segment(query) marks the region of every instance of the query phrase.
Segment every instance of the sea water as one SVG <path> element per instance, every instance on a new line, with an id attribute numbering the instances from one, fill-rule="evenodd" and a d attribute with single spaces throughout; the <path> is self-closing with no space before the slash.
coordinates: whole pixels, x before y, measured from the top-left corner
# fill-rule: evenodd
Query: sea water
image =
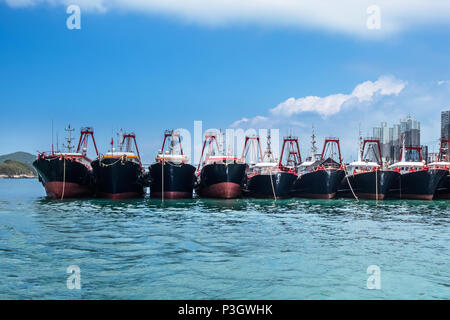
<path id="1" fill-rule="evenodd" d="M 46 200 L 42 185 L 36 180 L 0 180 L 0 299 L 450 299 L 450 201 L 376 201 L 291 199 L 287 200 L 208 200 L 202 199 L 161 201 L 146 199 L 124 201 L 94 200 Z M 68 285 L 74 275 L 70 266 L 78 266 L 80 290 Z M 374 266 L 379 272 L 374 276 L 369 266 Z"/>

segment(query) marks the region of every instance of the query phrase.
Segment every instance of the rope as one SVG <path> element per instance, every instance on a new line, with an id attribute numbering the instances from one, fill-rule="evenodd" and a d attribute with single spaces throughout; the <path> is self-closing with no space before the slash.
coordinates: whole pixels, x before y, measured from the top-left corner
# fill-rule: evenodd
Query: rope
<path id="1" fill-rule="evenodd" d="M 64 199 L 65 189 L 66 172 L 66 161 L 64 157 L 63 160 L 64 167 L 63 176 L 63 187 L 61 199 L 62 200 Z"/>
<path id="2" fill-rule="evenodd" d="M 100 162 L 100 166 L 103 167 L 107 167 L 112 166 L 118 163 L 118 162 L 123 160 L 123 158 L 119 158 L 119 159 L 114 162 L 114 163 L 109 164 L 105 164 L 101 161 L 104 159 L 102 159 L 99 161 Z"/>
<path id="3" fill-rule="evenodd" d="M 346 178 L 351 191 L 353 195 L 357 202 L 359 202 L 359 200 L 355 193 L 354 192 L 348 177 L 348 173 L 346 167 L 345 168 Z"/>
<path id="4" fill-rule="evenodd" d="M 162 173 L 162 201 L 164 201 L 164 159 L 163 159 L 161 164 L 162 170 L 161 169 Z"/>
<path id="5" fill-rule="evenodd" d="M 378 173 L 377 167 L 375 171 L 376 173 L 376 205 L 378 205 L 378 184 L 377 171 Z"/>
<path id="6" fill-rule="evenodd" d="M 270 178 L 272 190 L 275 202 L 277 199 L 275 191 L 272 177 L 272 170 L 273 169 L 269 168 Z"/>

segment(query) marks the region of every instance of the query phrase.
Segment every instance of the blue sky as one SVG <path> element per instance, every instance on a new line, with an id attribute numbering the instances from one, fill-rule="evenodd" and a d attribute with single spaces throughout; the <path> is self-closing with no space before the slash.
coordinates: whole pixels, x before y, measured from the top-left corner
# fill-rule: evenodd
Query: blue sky
<path id="1" fill-rule="evenodd" d="M 135 0 L 132 8 L 109 6 L 108 1 L 98 1 L 99 8 L 93 8 L 84 1 L 71 1 L 82 5 L 81 30 L 67 30 L 66 2 L 22 0 L 0 1 L 0 143 L 0 154 L 21 150 L 34 153 L 38 150 L 48 150 L 51 142 L 51 120 L 62 141 L 64 127 L 69 123 L 76 128 L 86 125 L 94 126 L 99 150 L 107 151 L 112 134 L 120 128 L 135 131 L 145 161 L 150 163 L 161 144 L 163 130 L 171 128 L 193 129 L 193 120 L 203 120 L 203 128 L 228 128 L 243 118 L 238 127 L 266 127 L 279 128 L 282 136 L 292 129 L 301 139 L 302 154 L 309 154 L 311 125 L 315 126 L 319 139 L 331 135 L 341 137 L 346 161 L 355 156 L 359 122 L 365 134 L 382 120 L 392 124 L 410 113 L 422 122 L 422 143 L 434 143 L 439 136 L 440 110 L 450 110 L 450 7 L 411 11 L 412 21 L 393 13 L 387 15 L 386 30 L 369 30 L 341 23 L 338 17 L 331 22 L 322 22 L 327 16 L 300 24 L 290 23 L 280 10 L 272 16 L 262 14 L 263 23 L 257 20 L 251 10 L 245 7 L 236 18 L 234 11 L 192 7 L 186 12 L 174 5 L 166 10 L 158 7 L 142 5 L 140 0 Z M 295 101 L 292 114 L 276 114 L 270 111 L 291 98 Z M 359 88 L 370 91 L 369 96 L 352 95 L 353 90 L 362 84 Z M 332 111 L 320 109 L 327 96 L 331 102 Z M 341 94 L 346 97 L 341 105 L 334 102 Z M 311 99 L 301 99 L 310 96 L 318 97 L 310 105 Z M 265 120 L 261 122 L 251 120 L 259 116 Z"/>

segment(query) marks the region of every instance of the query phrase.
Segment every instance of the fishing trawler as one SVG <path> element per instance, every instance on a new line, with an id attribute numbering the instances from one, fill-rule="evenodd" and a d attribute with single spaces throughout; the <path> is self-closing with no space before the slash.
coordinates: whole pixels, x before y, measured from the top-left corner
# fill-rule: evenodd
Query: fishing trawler
<path id="1" fill-rule="evenodd" d="M 98 153 L 94 137 L 94 132 L 92 128 L 82 128 L 78 145 L 75 153 L 72 144 L 72 132 L 75 130 L 69 125 L 67 129 L 68 135 L 66 139 L 67 144 L 62 146 L 68 151 L 66 152 L 54 151 L 52 146 L 52 151 L 39 153 L 36 160 L 33 162 L 33 166 L 36 170 L 40 181 L 44 187 L 48 198 L 59 199 L 85 197 L 93 194 L 93 179 L 91 161 L 87 156 L 87 148 L 89 137 L 91 137 L 97 154 Z"/>
<path id="2" fill-rule="evenodd" d="M 150 177 L 150 197 L 154 198 L 165 199 L 192 198 L 195 179 L 195 167 L 188 163 L 189 160 L 187 156 L 183 154 L 183 150 L 181 142 L 181 137 L 179 133 L 172 131 L 165 131 L 162 147 L 156 158 L 156 162 L 149 167 Z M 165 153 L 165 146 L 169 146 L 167 151 Z M 175 149 L 178 144 L 179 150 Z"/>
<path id="3" fill-rule="evenodd" d="M 95 179 L 96 195 L 98 197 L 114 199 L 121 199 L 138 198 L 143 197 L 145 193 L 144 189 L 145 185 L 145 172 L 142 165 L 138 147 L 136 141 L 135 133 L 123 134 L 122 132 L 118 151 L 115 150 L 113 140 L 111 140 L 111 151 L 98 157 L 92 164 Z M 132 142 L 134 142 L 135 151 L 131 150 L 133 146 Z"/>
<path id="4" fill-rule="evenodd" d="M 389 166 L 389 168 L 399 173 L 400 177 L 394 181 L 393 186 L 389 192 L 389 196 L 396 198 L 405 199 L 432 200 L 437 189 L 438 185 L 443 178 L 448 175 L 448 170 L 437 166 L 432 167 L 425 165 L 425 161 L 422 160 L 422 147 L 405 147 L 404 140 L 400 156 L 400 161 Z M 419 157 L 419 161 L 406 161 L 406 152 L 409 150 L 418 152 Z"/>
<path id="5" fill-rule="evenodd" d="M 339 139 L 335 138 L 326 138 L 324 144 L 323 150 L 318 160 L 317 157 L 315 143 L 315 136 L 313 131 L 312 138 L 312 154 L 308 161 L 303 162 L 298 168 L 298 177 L 294 183 L 292 194 L 296 197 L 326 199 L 330 199 L 335 197 L 339 185 L 345 173 L 342 163 L 342 159 L 340 149 Z M 338 156 L 338 162 L 333 159 L 336 152 L 335 148 L 337 148 Z M 326 155 L 330 153 L 330 157 Z"/>
<path id="6" fill-rule="evenodd" d="M 259 153 L 259 162 L 251 164 L 249 172 L 247 176 L 248 180 L 246 184 L 245 193 L 248 197 L 263 198 L 272 198 L 277 199 L 290 197 L 293 184 L 297 177 L 295 170 L 296 165 L 300 163 L 301 159 L 299 149 L 297 137 L 288 137 L 284 138 L 280 160 L 276 161 L 273 156 L 271 149 L 270 132 L 267 138 L 267 148 L 263 156 L 262 154 L 259 136 L 250 137 L 246 137 L 242 158 L 244 160 L 251 146 Z M 288 148 L 288 157 L 286 165 L 282 164 L 283 157 L 286 145 Z"/>
<path id="7" fill-rule="evenodd" d="M 358 161 L 351 162 L 347 167 L 347 174 L 342 180 L 338 192 L 338 196 L 347 197 L 355 197 L 365 199 L 383 200 L 392 186 L 393 181 L 399 177 L 399 173 L 389 169 L 383 168 L 383 162 L 380 143 L 379 139 L 371 138 L 366 139 L 365 138 L 361 148 L 361 142 L 358 154 Z M 367 160 L 371 156 L 375 161 Z M 366 154 L 365 151 L 366 145 L 368 147 Z"/>
<path id="8" fill-rule="evenodd" d="M 212 198 L 219 198 L 226 199 L 237 198 L 241 196 L 244 182 L 246 175 L 247 165 L 234 156 L 229 153 L 223 155 L 223 148 L 221 143 L 222 139 L 222 134 L 220 134 L 220 145 L 217 133 L 206 133 L 199 164 L 197 170 L 197 184 L 195 188 L 197 195 L 201 197 Z M 205 153 L 206 146 L 208 151 Z M 205 154 L 205 159 L 202 159 Z"/>
<path id="9" fill-rule="evenodd" d="M 438 199 L 450 199 L 450 155 L 448 151 L 448 147 L 450 144 L 450 140 L 448 139 L 442 138 L 440 143 L 440 147 L 438 156 L 437 161 L 430 163 L 429 166 L 432 169 L 441 169 L 447 171 L 447 175 L 442 178 L 438 185 L 434 196 Z"/>

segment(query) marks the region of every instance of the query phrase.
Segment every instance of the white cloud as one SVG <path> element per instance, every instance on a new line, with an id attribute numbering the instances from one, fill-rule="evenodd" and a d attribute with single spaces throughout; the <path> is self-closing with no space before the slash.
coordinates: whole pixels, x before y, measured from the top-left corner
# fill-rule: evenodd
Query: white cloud
<path id="1" fill-rule="evenodd" d="M 54 6 L 60 5 L 66 6 L 73 5 L 79 5 L 83 10 L 99 12 L 106 12 L 108 8 L 112 8 L 113 2 L 121 2 L 122 0 L 69 0 L 4 0 L 9 6 L 14 8 L 29 7 L 35 6 L 41 4 L 46 4 Z"/>
<path id="2" fill-rule="evenodd" d="M 450 80 L 441 80 L 437 82 L 438 86 L 445 85 L 450 85 Z"/>
<path id="3" fill-rule="evenodd" d="M 314 126 L 318 147 L 322 148 L 323 138 L 327 136 L 335 136 L 341 139 L 341 149 L 346 162 L 357 159 L 358 142 L 360 130 L 364 136 L 373 136 L 372 127 L 379 127 L 381 122 L 387 122 L 390 127 L 408 116 L 413 116 L 421 122 L 421 144 L 428 145 L 430 151 L 436 151 L 438 147 L 437 143 L 440 133 L 440 121 L 441 111 L 450 109 L 450 91 L 445 83 L 438 85 L 438 80 L 432 81 L 417 82 L 411 79 L 408 83 L 392 77 L 381 77 L 377 80 L 358 84 L 350 94 L 342 94 L 346 96 L 358 95 L 362 100 L 366 100 L 373 93 L 372 98 L 367 101 L 360 101 L 356 96 L 344 103 L 339 112 L 331 116 L 324 116 L 316 112 L 305 112 L 288 116 L 284 114 L 269 114 L 266 124 L 280 130 L 280 136 L 290 134 L 290 130 L 295 129 L 295 135 L 299 136 L 302 156 L 309 155 L 311 136 L 311 127 Z M 251 128 L 252 126 L 247 123 L 242 123 L 243 127 Z M 382 91 L 387 94 L 381 98 Z M 334 98 L 340 94 L 335 94 L 330 96 Z"/>
<path id="4" fill-rule="evenodd" d="M 290 26 L 304 28 L 322 29 L 334 32 L 363 35 L 395 32 L 401 30 L 407 29 L 413 26 L 423 25 L 450 24 L 450 1 L 446 0 L 377 0 L 375 4 L 381 8 L 381 30 L 376 31 L 367 29 L 366 24 L 368 17 L 367 8 L 374 4 L 373 0 L 320 0 L 222 0 L 5 0 L 10 6 L 27 6 L 39 3 L 58 4 L 79 4 L 82 8 L 102 11 L 109 10 L 130 10 L 169 15 L 191 22 L 209 25 L 225 25 L 237 23 L 249 23 L 263 25 Z"/>
<path id="5" fill-rule="evenodd" d="M 245 118 L 243 118 L 232 123 L 231 126 L 232 128 L 237 127 L 243 124 L 245 124 L 249 122 L 249 119 L 244 117 Z"/>
<path id="6" fill-rule="evenodd" d="M 378 80 L 374 82 L 370 81 L 366 81 L 356 86 L 351 95 L 354 97 L 358 98 L 359 101 L 370 101 L 375 93 L 379 92 L 382 95 L 397 95 L 403 90 L 407 83 L 403 81 L 398 80 L 391 76 L 381 76 Z"/>
<path id="7" fill-rule="evenodd" d="M 250 119 L 246 118 L 245 117 L 232 123 L 230 127 L 234 128 L 239 126 L 244 125 L 256 126 L 269 120 L 269 118 L 262 116 L 256 116 Z"/>
<path id="8" fill-rule="evenodd" d="M 9 6 L 14 7 L 26 7 L 35 5 L 39 1 L 33 0 L 5 0 L 5 1 Z"/>
<path id="9" fill-rule="evenodd" d="M 289 116 L 305 112 L 314 112 L 324 116 L 329 116 L 338 113 L 343 107 L 344 103 L 353 104 L 365 102 L 370 102 L 377 93 L 382 96 L 397 95 L 403 90 L 407 83 L 392 76 L 382 76 L 374 82 L 370 81 L 366 81 L 356 86 L 351 94 L 341 94 L 343 93 L 333 94 L 325 97 L 309 96 L 296 99 L 292 97 L 281 103 L 276 107 L 269 111 L 274 115 Z"/>

